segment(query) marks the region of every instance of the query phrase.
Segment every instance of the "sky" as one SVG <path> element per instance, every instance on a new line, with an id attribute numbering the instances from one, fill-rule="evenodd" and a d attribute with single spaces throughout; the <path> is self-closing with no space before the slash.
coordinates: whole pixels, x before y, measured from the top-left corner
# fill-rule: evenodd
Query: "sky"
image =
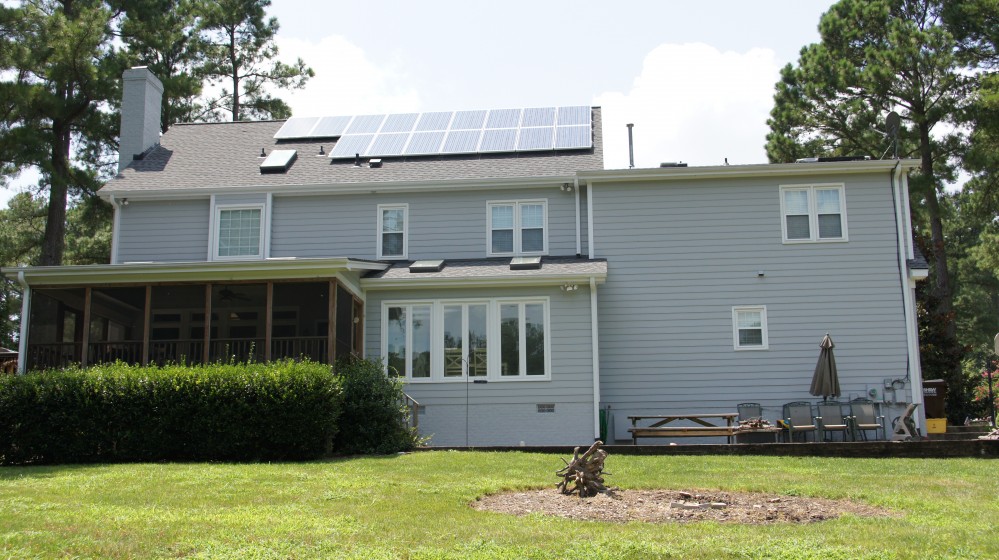
<path id="1" fill-rule="evenodd" d="M 366 0 L 362 2 L 273 0 L 268 12 L 281 23 L 277 41 L 283 61 L 301 58 L 317 73 L 303 90 L 278 92 L 297 116 L 342 115 L 448 110 L 587 105 L 602 107 L 606 169 L 629 167 L 626 123 L 633 123 L 635 167 L 656 167 L 662 162 L 684 162 L 694 165 L 765 163 L 766 121 L 781 66 L 796 62 L 801 47 L 818 41 L 817 23 L 832 0 L 701 0 L 547 1 L 507 0 L 487 3 L 474 0 Z M 1 205 L 17 190 L 0 189 Z M 19 183 L 30 184 L 33 177 L 24 177 Z"/>

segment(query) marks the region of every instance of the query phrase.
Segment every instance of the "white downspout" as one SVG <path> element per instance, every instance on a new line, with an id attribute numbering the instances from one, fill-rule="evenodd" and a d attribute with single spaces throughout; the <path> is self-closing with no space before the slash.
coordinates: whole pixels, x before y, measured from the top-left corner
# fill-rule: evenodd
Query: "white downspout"
<path id="1" fill-rule="evenodd" d="M 581 221 L 580 198 L 579 190 L 580 186 L 578 176 L 574 181 L 575 209 L 575 218 L 576 240 L 575 255 L 581 255 Z"/>
<path id="2" fill-rule="evenodd" d="M 590 294 L 591 316 L 591 338 L 593 381 L 593 402 L 594 436 L 595 440 L 599 439 L 600 435 L 599 408 L 600 404 L 599 347 L 598 313 L 597 304 L 598 304 L 596 279 L 591 277 L 589 286 Z"/>
<path id="3" fill-rule="evenodd" d="M 587 196 L 588 238 L 588 257 L 591 259 L 595 258 L 594 227 L 593 216 L 594 216 L 593 197 L 594 183 L 591 181 L 587 183 Z"/>
<path id="4" fill-rule="evenodd" d="M 923 401 L 923 391 L 918 339 L 918 326 L 915 305 L 915 282 L 909 275 L 907 260 L 912 255 L 911 242 L 908 237 L 908 228 L 904 226 L 910 220 L 906 194 L 902 191 L 908 189 L 908 184 L 901 165 L 897 164 L 892 175 L 894 191 L 898 244 L 898 254 L 899 266 L 902 273 L 902 290 L 907 346 L 908 366 L 911 390 L 911 402 L 919 404 L 916 414 L 917 427 L 925 426 L 925 413 Z"/>
<path id="5" fill-rule="evenodd" d="M 18 272 L 17 279 L 22 288 L 22 306 L 20 320 L 20 326 L 18 346 L 17 372 L 21 374 L 25 373 L 26 365 L 27 351 L 28 347 L 27 343 L 29 331 L 30 302 L 31 298 L 31 290 L 27 283 L 22 270 Z"/>
<path id="6" fill-rule="evenodd" d="M 113 194 L 108 198 L 113 208 L 113 228 L 111 244 L 110 259 L 110 264 L 119 264 L 118 254 L 120 229 L 120 221 L 121 205 Z"/>

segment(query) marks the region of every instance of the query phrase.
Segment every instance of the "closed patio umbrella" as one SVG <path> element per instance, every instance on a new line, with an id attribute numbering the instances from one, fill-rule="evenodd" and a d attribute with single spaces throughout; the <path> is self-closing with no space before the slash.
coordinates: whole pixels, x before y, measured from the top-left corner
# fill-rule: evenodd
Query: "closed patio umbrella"
<path id="1" fill-rule="evenodd" d="M 822 396 L 824 400 L 831 396 L 836 397 L 841 394 L 838 373 L 833 353 L 834 343 L 827 332 L 820 344 L 820 353 L 817 365 L 814 372 L 810 390 L 810 394 L 816 396 Z"/>

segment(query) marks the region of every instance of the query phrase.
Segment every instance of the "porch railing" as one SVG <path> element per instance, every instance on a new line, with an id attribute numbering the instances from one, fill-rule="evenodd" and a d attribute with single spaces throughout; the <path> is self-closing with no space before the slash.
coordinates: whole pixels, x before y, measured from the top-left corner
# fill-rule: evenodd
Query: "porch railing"
<path id="1" fill-rule="evenodd" d="M 324 336 L 318 337 L 273 337 L 271 343 L 271 360 L 287 358 L 298 360 L 305 358 L 315 362 L 327 363 L 328 347 L 328 339 Z"/>
<path id="2" fill-rule="evenodd" d="M 88 344 L 88 363 L 92 364 L 109 363 L 120 361 L 131 364 L 141 364 L 142 360 L 142 341 L 121 341 L 119 342 L 96 342 Z"/>
<path id="3" fill-rule="evenodd" d="M 70 342 L 57 343 L 29 344 L 27 351 L 27 368 L 32 369 L 62 368 L 81 361 L 82 343 Z"/>
<path id="4" fill-rule="evenodd" d="M 210 341 L 209 352 L 209 361 L 214 362 L 218 361 L 227 362 L 231 360 L 237 362 L 241 362 L 254 361 L 259 362 L 264 360 L 264 338 L 258 338 L 247 339 L 237 338 L 230 338 L 228 339 L 214 339 Z"/>

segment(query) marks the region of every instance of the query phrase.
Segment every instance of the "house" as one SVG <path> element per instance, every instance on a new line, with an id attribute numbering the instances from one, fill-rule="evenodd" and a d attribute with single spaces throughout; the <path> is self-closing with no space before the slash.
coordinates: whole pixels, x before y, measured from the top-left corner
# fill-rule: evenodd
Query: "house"
<path id="1" fill-rule="evenodd" d="M 536 445 L 586 442 L 600 433 L 601 415 L 610 424 L 608 438 L 627 440 L 628 415 L 732 411 L 742 401 L 761 402 L 771 419 L 780 416 L 780 403 L 805 399 L 823 334 L 834 336 L 844 398 L 868 396 L 884 404 L 886 415 L 922 398 L 914 301 L 915 281 L 926 276 L 926 264 L 913 249 L 906 173 L 917 161 L 859 161 L 603 170 L 600 107 L 572 107 L 290 119 L 286 121 L 176 125 L 159 137 L 160 83 L 146 68 L 135 68 L 124 74 L 120 173 L 98 193 L 115 206 L 112 262 L 107 265 L 14 268 L 2 270 L 25 288 L 19 369 L 116 360 L 151 363 L 307 357 L 324 362 L 353 355 L 383 359 L 389 371 L 405 377 L 407 393 L 420 403 L 419 425 L 435 445 Z"/>

